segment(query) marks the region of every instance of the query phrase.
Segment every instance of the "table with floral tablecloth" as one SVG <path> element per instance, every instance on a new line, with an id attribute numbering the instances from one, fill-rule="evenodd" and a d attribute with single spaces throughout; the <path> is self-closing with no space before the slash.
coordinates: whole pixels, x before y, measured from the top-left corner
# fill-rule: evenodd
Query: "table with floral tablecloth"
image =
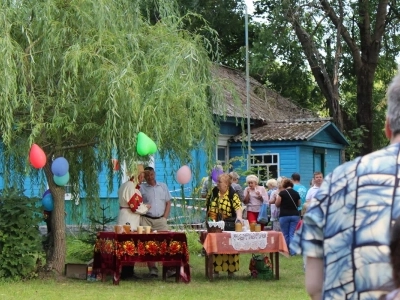
<path id="1" fill-rule="evenodd" d="M 146 234 L 139 234 L 135 233 L 127 234 L 119 234 L 112 232 L 99 232 L 95 243 L 94 250 L 93 271 L 101 272 L 104 281 L 106 273 L 112 273 L 114 285 L 119 283 L 122 266 L 129 265 L 133 265 L 138 262 L 160 262 L 163 266 L 163 279 L 165 280 L 166 267 L 175 267 L 177 271 L 176 280 L 180 279 L 185 282 L 190 282 L 189 252 L 185 233 L 175 232 L 162 232 Z"/>

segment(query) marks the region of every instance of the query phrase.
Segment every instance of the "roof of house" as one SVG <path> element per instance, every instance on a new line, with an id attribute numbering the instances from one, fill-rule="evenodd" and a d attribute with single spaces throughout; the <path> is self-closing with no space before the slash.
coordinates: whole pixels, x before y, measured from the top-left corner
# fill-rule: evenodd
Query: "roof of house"
<path id="1" fill-rule="evenodd" d="M 278 93 L 267 88 L 253 78 L 249 77 L 250 87 L 249 91 L 250 113 L 250 118 L 254 120 L 260 120 L 262 123 L 280 121 L 285 121 L 293 119 L 310 118 L 317 118 L 316 114 L 307 109 L 301 108 L 290 100 L 279 95 Z M 228 117 L 232 117 L 247 118 L 247 89 L 246 76 L 240 71 L 224 66 L 218 65 L 213 71 L 217 73 L 217 77 L 221 80 L 224 87 L 225 99 L 226 100 L 223 106 L 214 108 L 214 113 L 218 115 L 224 115 Z M 234 100 L 233 91 L 235 91 L 239 99 Z"/>
<path id="2" fill-rule="evenodd" d="M 315 118 L 313 119 L 301 119 L 285 122 L 273 122 L 256 128 L 252 128 L 250 132 L 251 136 L 251 141 L 308 141 L 324 130 L 326 130 L 333 134 L 339 143 L 345 145 L 349 145 L 347 140 L 334 124 L 329 119 Z M 243 133 L 233 137 L 232 140 L 237 142 L 247 140 L 247 133 Z"/>

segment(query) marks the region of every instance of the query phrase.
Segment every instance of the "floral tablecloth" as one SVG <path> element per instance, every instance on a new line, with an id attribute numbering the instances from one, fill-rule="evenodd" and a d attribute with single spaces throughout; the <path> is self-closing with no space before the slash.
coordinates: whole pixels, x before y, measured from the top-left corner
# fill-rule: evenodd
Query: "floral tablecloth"
<path id="1" fill-rule="evenodd" d="M 113 272 L 113 281 L 115 285 L 119 283 L 121 269 L 123 265 L 131 265 L 137 262 L 160 262 L 164 265 L 169 266 L 181 265 L 180 274 L 182 282 L 190 282 L 189 254 L 186 237 L 185 233 L 169 232 L 165 232 L 146 234 L 117 234 L 113 232 L 98 232 L 94 248 L 94 253 L 93 270 L 98 270 L 104 273 L 109 272 Z"/>

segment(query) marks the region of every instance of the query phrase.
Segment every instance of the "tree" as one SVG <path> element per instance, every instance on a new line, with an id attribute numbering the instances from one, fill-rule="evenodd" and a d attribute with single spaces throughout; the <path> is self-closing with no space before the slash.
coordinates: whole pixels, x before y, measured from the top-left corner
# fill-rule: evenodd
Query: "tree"
<path id="1" fill-rule="evenodd" d="M 343 81 L 342 77 L 352 74 L 356 79 L 356 127 L 366 127 L 362 139 L 361 155 L 372 151 L 375 132 L 373 124 L 374 114 L 374 80 L 380 57 L 384 54 L 389 60 L 389 68 L 393 70 L 396 52 L 399 44 L 396 36 L 399 12 L 395 1 L 383 0 L 360 1 L 356 2 L 340 0 L 334 1 L 301 1 L 287 0 L 279 2 L 264 0 L 260 0 L 256 2 L 258 14 L 267 14 L 267 22 L 279 32 L 296 36 L 308 61 L 310 69 L 322 93 L 326 99 L 330 114 L 340 127 L 348 116 L 342 116 L 342 102 L 339 83 Z M 292 32 L 284 31 L 288 24 L 292 27 Z"/>
<path id="2" fill-rule="evenodd" d="M 221 1 L 210 0 L 196 1 L 178 0 L 179 7 L 182 14 L 191 13 L 195 13 L 188 21 L 185 25 L 188 30 L 198 32 L 202 34 L 213 42 L 213 47 L 219 50 L 218 62 L 231 67 L 241 69 L 245 68 L 245 6 L 243 0 L 219 0 Z M 249 24 L 249 41 L 252 42 L 254 35 L 254 30 L 253 25 Z M 217 34 L 216 39 L 211 30 L 203 30 L 208 27 L 212 28 Z"/>
<path id="3" fill-rule="evenodd" d="M 249 23 L 248 27 L 250 52 L 250 75 L 262 83 L 305 108 L 312 109 L 320 109 L 323 98 L 314 83 L 312 76 L 307 68 L 305 59 L 301 52 L 301 47 L 290 37 L 280 35 L 279 45 L 276 41 L 277 32 L 266 25 L 249 16 Z M 194 13 L 185 25 L 188 30 L 198 32 L 205 35 L 207 39 L 213 42 L 213 47 L 219 49 L 218 61 L 223 64 L 236 69 L 245 70 L 245 10 L 244 1 L 240 0 L 206 1 L 183 1 L 179 0 L 178 4 L 182 13 Z M 213 31 L 203 29 L 210 27 L 217 33 L 216 37 Z"/>
<path id="4" fill-rule="evenodd" d="M 136 154 L 136 139 L 138 132 L 143 131 L 156 142 L 161 157 L 169 157 L 174 161 L 190 163 L 190 150 L 203 148 L 209 158 L 213 157 L 213 143 L 218 132 L 212 116 L 212 108 L 221 104 L 222 95 L 217 87 L 218 81 L 211 73 L 212 64 L 204 47 L 205 38 L 182 29 L 183 19 L 178 15 L 173 1 L 156 1 L 161 19 L 153 26 L 142 13 L 149 1 L 111 0 L 61 0 L 15 1 L 9 0 L 1 2 L 0 43 L 1 58 L 0 97 L 0 127 L 3 145 L 2 167 L 5 186 L 15 185 L 21 187 L 26 174 L 32 178 L 32 182 L 43 185 L 47 181 L 54 199 L 54 209 L 52 215 L 52 233 L 54 248 L 48 253 L 47 267 L 61 273 L 64 267 L 65 257 L 64 187 L 57 186 L 52 179 L 51 164 L 53 159 L 63 155 L 70 163 L 70 180 L 73 196 L 84 190 L 89 209 L 96 211 L 99 201 L 98 171 L 108 169 L 110 190 L 113 182 L 113 170 L 110 161 L 113 156 L 132 165 L 134 161 L 149 159 Z M 40 144 L 47 156 L 47 163 L 42 171 L 28 167 L 27 154 L 32 143 Z"/>

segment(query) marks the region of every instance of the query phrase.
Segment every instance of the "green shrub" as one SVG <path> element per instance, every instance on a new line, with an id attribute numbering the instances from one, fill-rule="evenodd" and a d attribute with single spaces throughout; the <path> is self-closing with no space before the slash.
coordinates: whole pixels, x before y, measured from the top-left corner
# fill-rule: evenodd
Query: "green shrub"
<path id="1" fill-rule="evenodd" d="M 68 263 L 85 263 L 89 261 L 89 260 L 93 258 L 94 242 L 91 244 L 87 243 L 88 238 L 87 234 L 81 234 L 77 235 L 67 235 L 67 255 L 66 259 Z"/>
<path id="2" fill-rule="evenodd" d="M 41 220 L 42 215 L 40 210 L 34 206 L 38 199 L 31 199 L 23 195 L 22 191 L 12 190 L 1 190 L 0 197 L 0 278 L 23 279 L 34 277 L 37 273 L 36 262 L 37 258 L 42 254 L 41 237 L 38 224 Z"/>
<path id="3" fill-rule="evenodd" d="M 198 241 L 200 240 L 199 233 L 195 231 L 191 230 L 186 230 L 186 234 L 188 246 L 189 250 L 191 254 L 197 254 L 201 253 L 202 248 L 202 244 Z"/>

